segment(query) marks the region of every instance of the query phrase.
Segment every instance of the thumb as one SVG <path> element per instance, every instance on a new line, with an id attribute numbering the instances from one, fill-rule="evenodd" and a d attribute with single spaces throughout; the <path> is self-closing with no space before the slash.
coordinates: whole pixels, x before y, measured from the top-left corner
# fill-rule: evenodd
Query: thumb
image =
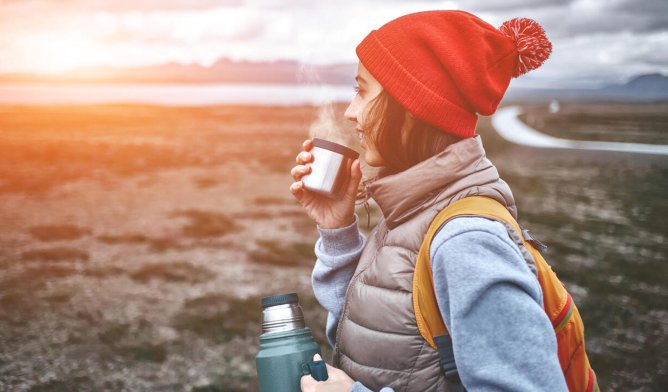
<path id="1" fill-rule="evenodd" d="M 359 181 L 361 179 L 362 175 L 360 160 L 359 159 L 355 159 L 351 165 L 351 178 L 355 180 L 355 181 Z"/>
<path id="2" fill-rule="evenodd" d="M 330 376 L 332 375 L 334 371 L 338 370 L 338 369 L 325 362 L 325 364 L 327 371 L 328 375 Z M 313 356 L 313 360 L 316 361 L 322 360 L 322 358 L 319 353 L 318 355 L 317 353 Z"/>
<path id="3" fill-rule="evenodd" d="M 350 167 L 350 175 L 347 192 L 350 195 L 356 195 L 358 186 L 362 176 L 359 159 L 355 159 L 352 163 Z"/>

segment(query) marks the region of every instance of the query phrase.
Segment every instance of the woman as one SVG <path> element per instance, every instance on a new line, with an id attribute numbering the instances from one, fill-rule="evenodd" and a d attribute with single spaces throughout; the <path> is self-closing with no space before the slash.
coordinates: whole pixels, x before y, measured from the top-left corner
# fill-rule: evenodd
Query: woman
<path id="1" fill-rule="evenodd" d="M 378 176 L 364 182 L 365 196 L 375 199 L 384 216 L 367 239 L 358 229 L 355 201 L 362 174 L 358 159 L 350 166 L 350 179 L 345 194 L 338 200 L 323 198 L 304 189 L 300 178 L 310 171 L 312 141 L 306 140 L 291 172 L 295 181 L 289 189 L 316 223 L 320 236 L 316 244 L 317 261 L 313 271 L 313 285 L 317 300 L 328 310 L 327 337 L 334 349 L 334 367 L 329 366 L 329 381 L 317 382 L 307 375 L 301 382 L 303 391 L 443 391 L 446 387 L 437 352 L 427 345 L 416 327 L 411 295 L 415 258 L 428 227 L 435 215 L 449 204 L 469 195 L 493 197 L 517 217 L 513 194 L 486 156 L 479 136 L 474 132 L 478 114 L 491 115 L 496 109 L 511 79 L 539 66 L 549 55 L 551 46 L 540 26 L 528 19 L 513 19 L 497 29 L 471 14 L 461 11 L 430 11 L 402 16 L 371 32 L 358 46 L 358 91 L 344 115 L 356 125 L 367 164 L 381 168 Z M 557 356 L 555 333 L 542 307 L 542 293 L 537 279 L 502 223 L 479 217 L 458 217 L 445 224 L 432 241 L 430 258 L 437 301 L 452 340 L 460 381 L 467 390 L 562 391 L 567 389 Z"/>

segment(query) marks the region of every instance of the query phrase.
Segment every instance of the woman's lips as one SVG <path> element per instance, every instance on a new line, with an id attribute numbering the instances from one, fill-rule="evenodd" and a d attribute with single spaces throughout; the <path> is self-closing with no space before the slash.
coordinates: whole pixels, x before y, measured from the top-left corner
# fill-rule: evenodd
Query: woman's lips
<path id="1" fill-rule="evenodd" d="M 360 141 L 360 145 L 364 148 L 366 147 L 364 139 L 363 135 L 364 137 L 363 131 L 358 128 L 357 130 L 359 139 Z"/>

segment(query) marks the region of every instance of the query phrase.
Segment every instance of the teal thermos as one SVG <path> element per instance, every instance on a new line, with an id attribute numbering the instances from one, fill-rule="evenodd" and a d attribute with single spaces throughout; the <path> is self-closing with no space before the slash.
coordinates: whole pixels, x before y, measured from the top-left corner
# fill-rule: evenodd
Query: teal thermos
<path id="1" fill-rule="evenodd" d="M 305 325 L 303 313 L 296 293 L 274 295 L 262 298 L 262 334 L 259 339 L 260 344 L 256 359 L 256 367 L 258 376 L 260 392 L 300 392 L 300 380 L 303 375 L 311 373 L 316 380 L 326 380 L 327 376 L 324 361 L 311 361 L 316 353 L 321 354 L 319 345 L 315 341 L 309 328 Z"/>

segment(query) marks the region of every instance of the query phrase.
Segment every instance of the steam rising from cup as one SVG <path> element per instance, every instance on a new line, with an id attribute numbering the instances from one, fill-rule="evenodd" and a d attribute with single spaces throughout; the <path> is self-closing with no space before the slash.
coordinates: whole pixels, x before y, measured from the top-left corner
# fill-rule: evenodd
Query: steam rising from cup
<path id="1" fill-rule="evenodd" d="M 317 72 L 314 66 L 306 63 L 301 63 L 297 73 L 297 81 L 310 84 L 314 84 L 322 87 L 321 91 L 322 97 L 317 101 L 324 102 L 318 109 L 318 115 L 315 121 L 309 126 L 309 139 L 318 138 L 331 141 L 336 143 L 345 145 L 348 144 L 349 136 L 342 130 L 337 121 L 334 111 L 334 105 L 331 99 L 326 99 L 325 88 L 320 77 Z"/>
<path id="2" fill-rule="evenodd" d="M 337 122 L 334 112 L 334 104 L 328 101 L 319 107 L 317 119 L 309 126 L 309 136 L 313 141 L 313 148 L 311 152 L 314 160 L 306 165 L 311 167 L 311 173 L 302 177 L 304 188 L 331 198 L 337 198 L 341 195 L 347 184 L 350 176 L 350 167 L 353 161 L 359 157 L 359 153 L 345 145 L 350 138 L 342 131 Z M 298 79 L 307 79 L 320 84 L 320 79 L 314 68 L 303 65 L 299 70 Z"/>

